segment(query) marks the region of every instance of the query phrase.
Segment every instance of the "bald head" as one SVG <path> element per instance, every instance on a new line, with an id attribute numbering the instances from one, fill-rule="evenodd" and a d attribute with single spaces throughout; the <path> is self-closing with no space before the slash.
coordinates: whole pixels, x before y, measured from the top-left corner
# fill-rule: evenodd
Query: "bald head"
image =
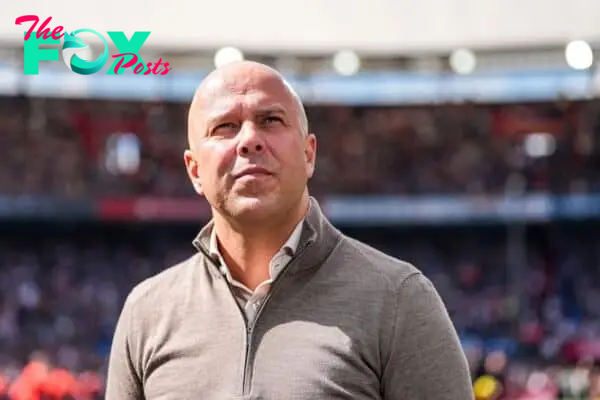
<path id="1" fill-rule="evenodd" d="M 230 63 L 211 72 L 201 83 L 194 94 L 189 113 L 189 139 L 191 143 L 197 116 L 205 110 L 210 102 L 224 90 L 236 91 L 243 95 L 245 90 L 260 81 L 268 81 L 270 86 L 275 87 L 280 86 L 281 91 L 289 98 L 293 104 L 300 128 L 304 136 L 308 134 L 308 119 L 304 107 L 300 98 L 292 87 L 279 72 L 272 68 L 260 63 L 249 61 L 242 61 Z"/>
<path id="2" fill-rule="evenodd" d="M 189 176 L 197 192 L 208 200 L 216 214 L 236 224 L 248 224 L 248 229 L 255 229 L 259 220 L 262 227 L 281 226 L 281 221 L 292 217 L 297 225 L 296 216 L 305 212 L 308 199 L 307 183 L 314 173 L 316 154 L 316 137 L 308 132 L 308 124 L 304 108 L 297 94 L 278 72 L 267 66 L 253 62 L 244 61 L 229 64 L 214 71 L 206 77 L 197 89 L 190 108 L 188 133 L 189 147 L 183 154 Z"/>

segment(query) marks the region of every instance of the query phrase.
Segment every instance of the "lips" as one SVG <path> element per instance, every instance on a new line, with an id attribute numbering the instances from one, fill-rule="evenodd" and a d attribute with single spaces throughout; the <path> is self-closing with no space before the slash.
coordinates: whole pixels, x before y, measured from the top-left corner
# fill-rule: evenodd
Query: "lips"
<path id="1" fill-rule="evenodd" d="M 272 173 L 268 170 L 264 168 L 256 166 L 251 166 L 253 167 L 246 167 L 237 173 L 233 175 L 234 179 L 238 179 L 244 177 L 244 176 L 257 175 L 272 175 Z"/>

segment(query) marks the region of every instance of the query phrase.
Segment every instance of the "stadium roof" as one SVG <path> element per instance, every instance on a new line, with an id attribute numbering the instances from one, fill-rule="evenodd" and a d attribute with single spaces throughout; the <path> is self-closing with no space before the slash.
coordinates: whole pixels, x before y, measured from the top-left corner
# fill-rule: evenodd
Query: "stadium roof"
<path id="1" fill-rule="evenodd" d="M 248 1 L 236 0 L 197 1 L 181 0 L 158 1 L 154 0 L 139 1 L 107 0 L 92 6 L 81 2 L 81 7 L 73 7 L 73 2 L 59 1 L 30 0 L 26 2 L 5 1 L 3 5 L 3 22 L 0 26 L 0 38 L 17 43 L 21 40 L 24 28 L 13 24 L 18 15 L 37 14 L 42 21 L 49 16 L 53 17 L 51 28 L 61 24 L 71 31 L 84 28 L 100 31 L 117 30 L 130 35 L 134 31 L 150 30 L 152 33 L 145 45 L 175 50 L 204 50 L 227 46 L 236 46 L 246 51 L 272 53 L 279 52 L 320 54 L 349 48 L 367 54 L 407 54 L 423 52 L 446 52 L 461 47 L 480 48 L 564 45 L 568 40 L 581 39 L 593 42 L 600 39 L 600 0 L 487 0 L 483 1 L 465 0 L 301 0 L 297 1 L 261 0 Z"/>

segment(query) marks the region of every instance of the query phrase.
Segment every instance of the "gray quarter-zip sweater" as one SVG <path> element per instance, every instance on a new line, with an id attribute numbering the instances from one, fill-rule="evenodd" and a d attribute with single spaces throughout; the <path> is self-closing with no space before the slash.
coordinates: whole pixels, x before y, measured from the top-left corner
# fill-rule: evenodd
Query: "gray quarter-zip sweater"
<path id="1" fill-rule="evenodd" d="M 117 325 L 109 361 L 106 400 L 146 399 L 151 400 L 233 400 L 237 399 L 292 400 L 340 399 L 433 400 L 472 400 L 473 396 L 469 372 L 457 335 L 440 298 L 429 280 L 414 267 L 384 254 L 339 232 L 326 219 L 315 199 L 311 198 L 311 205 L 305 221 L 297 251 L 285 269 L 279 274 L 257 312 L 252 323 L 248 323 L 225 278 L 209 251 L 211 222 L 202 230 L 195 243 L 199 251 L 192 257 L 139 284 L 128 296 Z"/>

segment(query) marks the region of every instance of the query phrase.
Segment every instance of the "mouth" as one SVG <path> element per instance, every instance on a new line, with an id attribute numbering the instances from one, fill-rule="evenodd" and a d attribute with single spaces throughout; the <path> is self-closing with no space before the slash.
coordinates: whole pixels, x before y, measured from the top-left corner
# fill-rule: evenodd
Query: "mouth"
<path id="1" fill-rule="evenodd" d="M 247 167 L 245 168 L 239 172 L 233 175 L 233 178 L 237 180 L 238 179 L 245 177 L 256 177 L 269 176 L 273 175 L 271 172 L 264 168 L 260 167 Z"/>

